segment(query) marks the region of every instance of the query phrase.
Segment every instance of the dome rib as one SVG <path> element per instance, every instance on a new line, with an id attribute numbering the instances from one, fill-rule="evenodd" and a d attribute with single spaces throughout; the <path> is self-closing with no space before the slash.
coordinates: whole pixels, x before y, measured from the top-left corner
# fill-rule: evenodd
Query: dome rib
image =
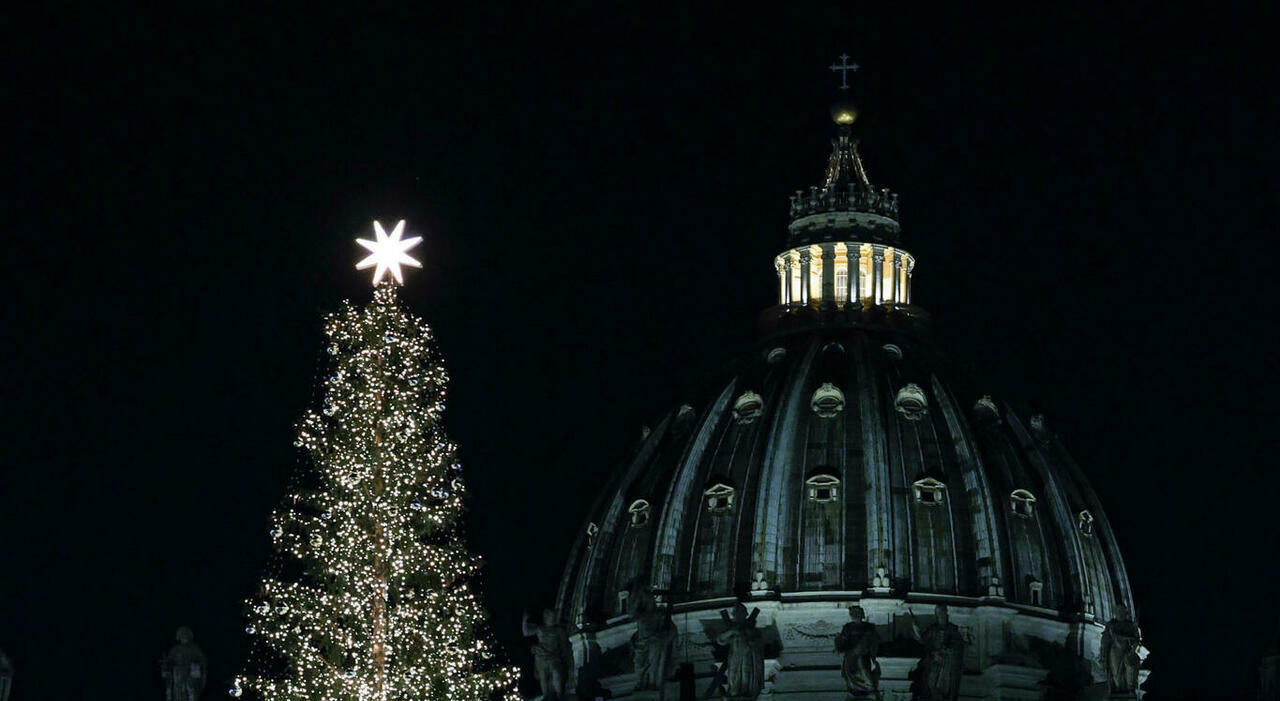
<path id="1" fill-rule="evenodd" d="M 679 569 L 677 559 L 687 508 L 700 466 L 700 461 L 716 422 L 709 417 L 718 417 L 724 414 L 735 385 L 736 381 L 729 384 L 710 407 L 697 430 L 694 439 L 681 461 L 664 502 L 663 516 L 658 525 L 657 538 L 653 559 L 651 580 L 656 590 L 671 591 Z"/>
<path id="2" fill-rule="evenodd" d="M 976 444 L 961 418 L 954 399 L 935 374 L 931 376 L 932 389 L 947 427 L 970 501 L 970 512 L 982 516 L 973 520 L 973 534 L 978 571 L 978 589 L 992 585 L 992 576 L 999 577 L 1000 583 L 1005 580 L 1002 570 L 1004 559 L 997 536 L 996 507 L 982 460 L 976 449 Z"/>
<path id="3" fill-rule="evenodd" d="M 872 379 L 870 355 L 865 338 L 859 338 L 854 347 L 859 402 L 862 449 L 862 474 L 867 486 L 866 511 L 870 514 L 886 514 L 891 508 L 891 488 L 888 471 L 881 468 L 889 463 L 885 429 L 882 413 L 877 409 L 885 403 L 878 390 L 878 384 Z M 888 519 L 868 517 L 866 521 L 866 541 L 867 569 L 874 573 L 878 567 L 884 567 L 890 579 L 900 577 L 901 568 L 895 567 L 891 524 Z"/>
<path id="4" fill-rule="evenodd" d="M 771 426 L 761 474 L 759 492 L 761 496 L 756 511 L 753 552 L 758 562 L 757 568 L 764 571 L 768 582 L 781 582 L 783 553 L 779 552 L 788 535 L 781 530 L 790 520 L 782 515 L 787 503 L 785 484 L 799 422 L 799 415 L 806 403 L 804 379 L 807 375 L 817 351 L 816 345 L 810 347 L 801 360 L 793 365 L 788 377 L 787 390 Z"/>
<path id="5" fill-rule="evenodd" d="M 1060 457 L 1075 482 L 1082 487 L 1080 491 L 1095 519 L 1098 530 L 1098 536 L 1105 545 L 1109 567 L 1108 571 L 1114 573 L 1110 578 L 1121 604 L 1132 614 L 1136 615 L 1135 607 L 1127 572 L 1115 533 L 1111 528 L 1101 503 L 1078 464 L 1066 451 L 1059 446 Z"/>
<path id="6" fill-rule="evenodd" d="M 1006 416 L 1006 420 L 1015 437 L 1022 446 L 1029 463 L 1037 472 L 1044 487 L 1045 501 L 1049 504 L 1054 522 L 1061 536 L 1061 541 L 1067 550 L 1065 560 L 1068 570 L 1064 583 L 1069 598 L 1063 605 L 1079 608 L 1089 587 L 1083 570 L 1084 558 L 1078 532 L 1074 524 L 1074 515 L 1065 499 L 1062 488 L 1028 430 L 1017 415 L 1010 411 Z"/>

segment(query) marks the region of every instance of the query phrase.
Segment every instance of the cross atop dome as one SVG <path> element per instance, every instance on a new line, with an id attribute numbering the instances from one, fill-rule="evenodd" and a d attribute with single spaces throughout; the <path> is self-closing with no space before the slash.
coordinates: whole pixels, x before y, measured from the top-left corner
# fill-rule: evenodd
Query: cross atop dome
<path id="1" fill-rule="evenodd" d="M 842 72 L 840 99 L 831 107 L 831 117 L 838 127 L 822 183 L 796 192 L 791 201 L 786 249 L 773 260 L 779 277 L 779 304 L 791 307 L 820 307 L 832 303 L 837 309 L 909 304 L 915 257 L 901 247 L 897 196 L 886 188 L 877 188 L 871 183 L 852 128 L 859 111 L 849 98 L 847 72 L 860 68 L 845 53 L 829 70 Z"/>
<path id="2" fill-rule="evenodd" d="M 831 108 L 832 120 L 843 127 L 848 127 L 857 119 L 858 110 L 849 97 L 848 73 L 851 71 L 856 72 L 860 67 L 858 63 L 848 63 L 849 54 L 840 54 L 840 63 L 829 66 L 829 70 L 833 72 L 840 72 L 842 81 L 840 87 L 840 98 Z"/>
<path id="3" fill-rule="evenodd" d="M 841 64 L 833 64 L 828 68 L 833 72 L 840 72 L 843 81 L 839 89 L 846 92 L 849 88 L 847 81 L 849 71 L 855 72 L 861 67 L 856 62 L 851 64 L 848 63 L 849 56 L 846 54 L 840 54 Z"/>

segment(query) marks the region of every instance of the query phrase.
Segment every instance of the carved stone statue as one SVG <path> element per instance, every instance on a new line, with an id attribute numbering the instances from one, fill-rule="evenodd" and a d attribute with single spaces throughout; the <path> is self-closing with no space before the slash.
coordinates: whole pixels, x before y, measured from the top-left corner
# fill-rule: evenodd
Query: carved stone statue
<path id="1" fill-rule="evenodd" d="M 535 675 L 541 688 L 543 701 L 563 701 L 568 698 L 567 693 L 573 665 L 573 654 L 566 626 L 557 623 L 554 611 L 547 609 L 543 611 L 543 623 L 539 625 L 530 623 L 526 612 L 522 621 L 522 632 L 525 637 L 537 637 L 537 642 L 531 647 L 535 664 Z"/>
<path id="2" fill-rule="evenodd" d="M 205 655 L 193 641 L 194 636 L 190 629 L 184 626 L 176 630 L 176 641 L 161 661 L 160 674 L 165 681 L 166 701 L 198 701 L 207 681 L 207 664 Z"/>
<path id="3" fill-rule="evenodd" d="M 925 652 L 916 669 L 913 687 L 913 699 L 920 701 L 955 701 L 958 695 L 959 685 L 963 670 L 963 661 L 965 642 L 959 627 L 949 622 L 947 606 L 939 603 L 935 608 L 935 621 L 921 632 L 912 612 L 912 629 L 915 636 L 924 646 Z"/>
<path id="4" fill-rule="evenodd" d="M 732 609 L 732 618 L 728 611 L 722 610 L 721 615 L 726 628 L 717 638 L 717 644 L 729 646 L 725 667 L 725 678 L 726 698 L 732 701 L 747 701 L 757 698 L 762 689 L 764 675 L 763 636 L 755 622 L 760 612 L 757 607 L 749 616 L 744 605 L 738 602 Z"/>
<path id="5" fill-rule="evenodd" d="M 0 650 L 0 701 L 8 701 L 11 692 L 14 673 L 14 668 L 12 662 L 4 652 Z"/>
<path id="6" fill-rule="evenodd" d="M 1139 650 L 1141 643 L 1141 633 L 1127 610 L 1121 609 L 1116 617 L 1108 622 L 1102 634 L 1100 657 L 1106 672 L 1110 690 L 1113 695 L 1134 695 L 1138 688 L 1138 674 L 1140 662 Z"/>
<path id="7" fill-rule="evenodd" d="M 1280 701 L 1280 637 L 1277 637 L 1276 643 L 1264 656 L 1259 666 L 1258 693 L 1258 701 Z"/>
<path id="8" fill-rule="evenodd" d="M 638 585 L 633 588 L 628 600 L 631 615 L 636 625 L 636 631 L 631 638 L 634 667 L 636 675 L 635 691 L 658 689 L 662 698 L 663 685 L 672 672 L 673 646 L 676 635 L 676 630 L 668 610 L 660 609 L 647 585 Z"/>
<path id="9" fill-rule="evenodd" d="M 878 699 L 878 686 L 881 670 L 876 658 L 879 642 L 879 636 L 874 624 L 867 622 L 864 610 L 859 606 L 853 605 L 848 608 L 851 622 L 845 624 L 834 640 L 836 652 L 842 653 L 841 671 L 852 699 Z"/>

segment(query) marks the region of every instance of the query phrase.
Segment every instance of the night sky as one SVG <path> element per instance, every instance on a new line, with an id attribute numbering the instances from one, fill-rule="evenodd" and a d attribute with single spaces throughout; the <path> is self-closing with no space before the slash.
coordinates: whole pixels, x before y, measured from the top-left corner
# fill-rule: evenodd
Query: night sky
<path id="1" fill-rule="evenodd" d="M 692 386 L 753 343 L 756 315 L 774 300 L 773 255 L 783 248 L 789 193 L 819 182 L 834 130 L 826 114 L 839 79 L 825 68 L 844 51 L 864 67 L 852 80 L 863 111 L 856 128 L 873 182 L 901 193 L 905 244 L 918 258 L 913 299 L 934 313 L 942 346 L 993 395 L 1036 405 L 1063 438 L 1097 489 L 1125 554 L 1149 648 L 1152 698 L 1252 698 L 1256 665 L 1280 621 L 1280 550 L 1275 271 L 1278 106 L 1270 18 L 1219 7 L 972 7 L 879 9 L 859 4 L 663 11 L 614 3 L 472 3 L 452 7 L 257 14 L 132 12 L 117 4 L 7 20 L 5 242 L 5 431 L 0 466 L 0 645 L 18 664 L 13 700 L 163 698 L 156 662 L 185 623 L 211 658 L 210 699 L 219 699 L 244 658 L 241 607 L 270 558 L 267 518 L 298 466 L 293 425 L 315 396 L 324 312 L 369 297 L 368 275 L 352 269 L 372 219 L 408 219 L 426 268 L 409 271 L 404 297 L 436 330 L 453 378 L 446 428 L 461 446 L 471 491 L 468 541 L 487 561 L 482 584 L 499 642 L 519 664 L 529 657 L 518 633 L 521 610 L 548 603 L 591 499 L 640 434 Z"/>

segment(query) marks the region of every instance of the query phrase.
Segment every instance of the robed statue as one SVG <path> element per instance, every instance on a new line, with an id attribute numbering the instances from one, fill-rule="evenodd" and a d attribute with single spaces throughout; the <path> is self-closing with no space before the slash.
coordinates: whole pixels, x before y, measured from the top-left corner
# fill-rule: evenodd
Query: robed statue
<path id="1" fill-rule="evenodd" d="M 631 638 L 635 675 L 635 690 L 659 690 L 659 698 L 663 697 L 664 683 L 671 674 L 673 658 L 673 644 L 677 633 L 668 610 L 659 608 L 651 591 L 647 585 L 636 585 L 627 599 L 630 614 L 635 624 L 635 632 Z"/>
<path id="2" fill-rule="evenodd" d="M 913 687 L 913 698 L 917 701 L 956 701 L 963 669 L 965 640 L 958 626 L 949 621 L 948 610 L 945 604 L 935 606 L 935 621 L 922 631 L 917 624 L 914 614 L 908 610 L 911 615 L 913 635 L 923 644 L 925 651 L 916 669 Z"/>
<path id="3" fill-rule="evenodd" d="M 881 674 L 880 667 L 876 659 L 879 642 L 879 636 L 874 624 L 867 622 L 864 610 L 859 605 L 852 605 L 848 608 L 851 621 L 845 624 L 834 640 L 835 651 L 842 654 L 841 671 L 851 698 L 856 699 L 871 699 L 878 698 L 878 685 Z"/>
<path id="4" fill-rule="evenodd" d="M 732 609 L 732 617 L 728 611 L 722 610 L 721 615 L 726 629 L 717 636 L 717 644 L 729 646 L 724 668 L 726 698 L 732 701 L 746 701 L 757 698 L 762 689 L 764 673 L 763 634 L 756 626 L 756 619 L 760 612 L 756 607 L 749 616 L 743 603 L 737 603 Z"/>
<path id="5" fill-rule="evenodd" d="M 570 678 L 572 674 L 573 654 L 566 626 L 557 623 L 554 611 L 547 609 L 543 611 L 543 624 L 531 624 L 526 611 L 522 621 L 522 632 L 525 637 L 537 637 L 537 642 L 530 647 L 534 657 L 535 675 L 541 688 L 543 701 L 563 701 L 568 698 L 567 692 Z"/>
<path id="6" fill-rule="evenodd" d="M 199 647 L 193 642 L 194 636 L 190 629 L 184 626 L 176 630 L 176 641 L 161 661 L 160 674 L 165 681 L 166 701 L 198 701 L 205 686 L 207 675 L 206 657 Z"/>
<path id="7" fill-rule="evenodd" d="M 1134 695 L 1138 688 L 1138 676 L 1140 661 L 1139 649 L 1141 644 L 1141 633 L 1127 610 L 1121 609 L 1118 614 L 1107 623 L 1102 634 L 1100 657 L 1106 672 L 1111 694 L 1124 695 Z"/>

